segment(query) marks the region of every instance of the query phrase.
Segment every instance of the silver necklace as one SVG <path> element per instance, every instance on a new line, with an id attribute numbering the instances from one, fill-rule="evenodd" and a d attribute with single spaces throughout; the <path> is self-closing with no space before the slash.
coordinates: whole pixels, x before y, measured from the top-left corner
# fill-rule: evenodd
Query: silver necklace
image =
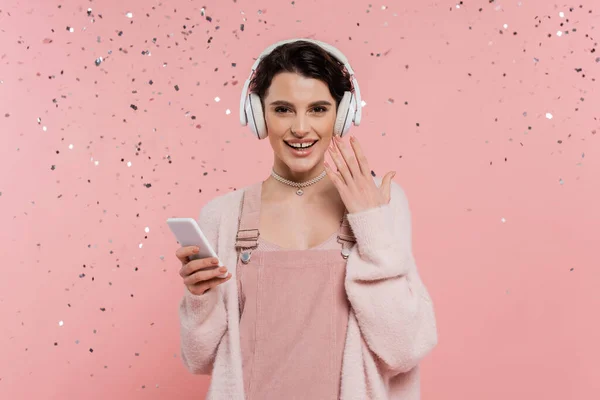
<path id="1" fill-rule="evenodd" d="M 308 181 L 300 183 L 291 181 L 284 178 L 276 174 L 274 170 L 272 170 L 271 175 L 277 180 L 288 185 L 300 188 L 295 193 L 300 196 L 304 194 L 302 187 L 308 186 L 317 182 L 323 178 L 326 174 L 326 169 L 318 176 Z"/>

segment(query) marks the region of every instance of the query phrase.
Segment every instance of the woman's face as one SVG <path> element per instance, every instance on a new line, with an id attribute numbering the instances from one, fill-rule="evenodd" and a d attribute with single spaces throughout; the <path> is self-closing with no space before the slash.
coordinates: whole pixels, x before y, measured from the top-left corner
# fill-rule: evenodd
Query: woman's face
<path id="1" fill-rule="evenodd" d="M 298 182 L 306 181 L 319 175 L 324 169 L 323 163 L 325 154 L 332 139 L 337 110 L 335 100 L 331 95 L 328 87 L 324 82 L 317 79 L 307 78 L 295 73 L 281 72 L 274 77 L 264 100 L 264 108 L 268 137 L 274 152 L 274 166 L 275 172 L 287 179 Z M 311 148 L 307 149 L 305 154 L 299 154 L 285 142 L 304 140 L 317 141 Z"/>

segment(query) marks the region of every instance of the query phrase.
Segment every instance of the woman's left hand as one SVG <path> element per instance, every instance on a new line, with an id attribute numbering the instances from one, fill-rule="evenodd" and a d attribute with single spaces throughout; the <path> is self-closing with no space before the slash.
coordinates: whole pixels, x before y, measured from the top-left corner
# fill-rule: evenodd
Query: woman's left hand
<path id="1" fill-rule="evenodd" d="M 382 180 L 380 187 L 378 187 L 372 177 L 370 167 L 356 138 L 352 136 L 350 139 L 350 148 L 337 136 L 335 135 L 328 150 L 339 172 L 334 172 L 327 162 L 324 162 L 328 175 L 336 187 L 349 213 L 356 213 L 380 206 L 389 203 L 391 196 L 391 180 L 395 174 L 392 170 L 386 174 Z"/>

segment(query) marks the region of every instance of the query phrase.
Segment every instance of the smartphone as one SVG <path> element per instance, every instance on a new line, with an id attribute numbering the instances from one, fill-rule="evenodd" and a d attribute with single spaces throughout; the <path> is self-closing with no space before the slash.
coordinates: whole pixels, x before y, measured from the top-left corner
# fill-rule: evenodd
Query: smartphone
<path id="1" fill-rule="evenodd" d="M 199 253 L 189 256 L 190 261 L 201 258 L 216 257 L 218 260 L 218 257 L 204 234 L 198 225 L 195 219 L 191 218 L 167 218 L 167 223 L 178 241 L 183 247 L 192 246 L 197 246 L 199 249 Z M 225 278 L 228 276 L 228 272 L 218 277 Z M 219 258 L 219 260 L 218 267 L 224 266 Z"/>

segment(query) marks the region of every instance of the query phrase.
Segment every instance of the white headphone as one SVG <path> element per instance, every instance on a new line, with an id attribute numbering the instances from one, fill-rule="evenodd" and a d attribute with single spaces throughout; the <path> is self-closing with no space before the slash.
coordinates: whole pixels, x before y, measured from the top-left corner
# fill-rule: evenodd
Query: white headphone
<path id="1" fill-rule="evenodd" d="M 245 83 L 241 94 L 240 107 L 240 121 L 242 126 L 250 125 L 250 128 L 260 141 L 268 136 L 264 114 L 260 98 L 256 93 L 248 93 L 248 89 L 250 84 L 251 79 L 260 61 L 280 45 L 297 41 L 306 41 L 317 45 L 321 47 L 338 60 L 343 63 L 349 74 L 353 87 L 353 92 L 346 91 L 337 109 L 337 114 L 334 129 L 334 135 L 338 135 L 342 137 L 348 132 L 352 123 L 356 126 L 360 125 L 362 103 L 358 83 L 354 76 L 354 72 L 347 59 L 338 49 L 326 43 L 311 39 L 290 39 L 280 41 L 268 47 L 259 56 L 252 67 L 251 73 Z"/>

